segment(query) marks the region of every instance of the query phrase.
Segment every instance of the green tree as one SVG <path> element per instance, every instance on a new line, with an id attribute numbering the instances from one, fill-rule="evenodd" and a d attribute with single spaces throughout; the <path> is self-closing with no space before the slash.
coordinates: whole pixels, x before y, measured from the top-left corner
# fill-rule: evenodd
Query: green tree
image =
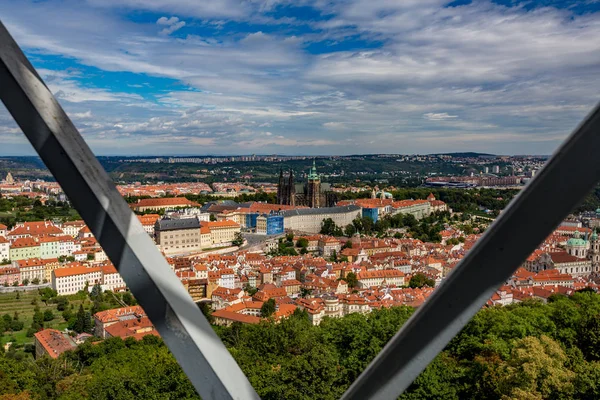
<path id="1" fill-rule="evenodd" d="M 242 246 L 244 242 L 244 239 L 241 233 L 242 232 L 236 232 L 233 240 L 232 243 L 233 246 Z"/>
<path id="2" fill-rule="evenodd" d="M 62 311 L 66 310 L 66 309 L 69 304 L 67 297 L 63 296 L 57 296 L 56 299 L 57 310 L 60 311 Z"/>
<path id="3" fill-rule="evenodd" d="M 276 310 L 276 304 L 274 299 L 270 298 L 269 300 L 265 301 L 261 307 L 261 315 L 263 318 L 267 318 L 274 314 Z"/>
<path id="4" fill-rule="evenodd" d="M 22 330 L 24 328 L 24 324 L 22 321 L 14 320 L 10 323 L 9 329 L 14 332 Z"/>
<path id="5" fill-rule="evenodd" d="M 49 301 L 57 296 L 57 292 L 53 290 L 50 288 L 44 288 L 42 289 L 38 289 L 38 294 L 39 292 L 42 301 L 47 305 L 48 301 Z"/>
<path id="6" fill-rule="evenodd" d="M 358 285 L 358 280 L 356 275 L 354 272 L 351 272 L 347 273 L 344 279 L 347 283 L 349 288 L 356 288 Z"/>
<path id="7" fill-rule="evenodd" d="M 43 325 L 43 323 L 45 319 L 44 317 L 44 313 L 42 313 L 39 309 L 37 310 L 36 310 L 33 316 L 33 323 L 39 330 Z"/>
<path id="8" fill-rule="evenodd" d="M 588 361 L 600 361 L 600 314 L 597 314 L 590 317 L 584 322 L 579 330 L 579 347 Z"/>
<path id="9" fill-rule="evenodd" d="M 344 229 L 344 235 L 348 237 L 352 237 L 357 231 L 356 232 L 356 227 L 352 224 L 348 224 Z"/>
<path id="10" fill-rule="evenodd" d="M 411 288 L 420 288 L 424 286 L 428 286 L 433 287 L 435 286 L 435 281 L 432 279 L 421 273 L 417 273 L 413 275 L 409 281 L 408 286 Z"/>
<path id="11" fill-rule="evenodd" d="M 132 296 L 130 292 L 126 292 L 122 295 L 122 299 L 124 303 L 131 306 L 132 305 L 136 305 L 137 303 L 133 296 Z"/>
<path id="12" fill-rule="evenodd" d="M 100 284 L 95 284 L 89 294 L 90 299 L 93 301 L 100 301 L 102 298 L 102 289 Z"/>
<path id="13" fill-rule="evenodd" d="M 531 399 L 566 398 L 570 397 L 573 391 L 574 372 L 567 368 L 568 358 L 559 344 L 547 336 L 543 335 L 539 337 L 526 337 L 515 342 L 510 359 L 501 364 L 499 368 L 501 380 L 498 386 L 505 399 Z"/>
<path id="14" fill-rule="evenodd" d="M 307 247 L 309 244 L 309 242 L 307 238 L 301 237 L 296 242 L 296 247 L 303 248 L 307 248 Z"/>
<path id="15" fill-rule="evenodd" d="M 54 315 L 52 311 L 50 310 L 45 310 L 43 316 L 43 320 L 46 321 L 52 321 L 54 319 Z"/>
<path id="16" fill-rule="evenodd" d="M 91 333 L 92 327 L 91 317 L 89 313 L 85 311 L 82 305 L 80 303 L 79 309 L 76 315 L 75 324 L 73 327 L 73 330 L 79 333 Z"/>
<path id="17" fill-rule="evenodd" d="M 336 262 L 338 261 L 337 251 L 334 249 L 332 252 L 331 257 L 331 261 Z"/>
<path id="18" fill-rule="evenodd" d="M 341 236 L 340 232 L 342 232 L 340 228 L 336 226 L 335 222 L 331 218 L 327 218 L 322 221 L 320 233 L 325 235 L 336 236 Z"/>

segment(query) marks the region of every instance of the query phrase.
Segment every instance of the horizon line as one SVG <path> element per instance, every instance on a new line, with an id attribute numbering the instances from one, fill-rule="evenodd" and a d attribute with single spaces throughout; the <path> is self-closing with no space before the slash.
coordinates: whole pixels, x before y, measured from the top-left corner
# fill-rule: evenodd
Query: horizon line
<path id="1" fill-rule="evenodd" d="M 453 151 L 451 152 L 421 153 L 368 153 L 346 154 L 321 154 L 317 155 L 295 154 L 223 154 L 186 154 L 140 155 L 132 154 L 128 155 L 122 154 L 96 154 L 95 157 L 108 157 L 139 158 L 205 158 L 210 157 L 215 158 L 238 157 L 250 157 L 254 156 L 261 157 L 299 157 L 314 158 L 337 157 L 378 156 L 433 156 L 463 154 L 475 154 L 484 156 L 505 157 L 549 157 L 551 154 L 499 154 L 471 151 Z M 0 158 L 28 157 L 33 158 L 41 158 L 37 155 L 29 154 L 20 154 L 4 155 L 0 154 Z"/>

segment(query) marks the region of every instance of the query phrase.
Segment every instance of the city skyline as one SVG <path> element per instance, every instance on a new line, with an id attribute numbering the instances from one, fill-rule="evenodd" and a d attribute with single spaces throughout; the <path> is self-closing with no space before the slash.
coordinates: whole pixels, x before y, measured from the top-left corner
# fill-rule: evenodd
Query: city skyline
<path id="1" fill-rule="evenodd" d="M 600 43 L 594 40 L 600 32 L 599 3 L 575 4 L 557 1 L 510 2 L 427 1 L 394 3 L 356 0 L 348 3 L 310 1 L 257 3 L 229 1 L 192 5 L 185 1 L 122 2 L 90 0 L 84 3 L 7 1 L 2 20 L 76 124 L 96 154 L 149 156 L 207 154 L 218 156 L 232 154 L 232 145 L 245 149 L 244 153 L 297 155 L 422 154 L 467 151 L 501 154 L 550 154 L 596 103 Z M 0 131 L 3 155 L 28 155 L 34 152 L 3 107 L 0 113 Z"/>
<path id="2" fill-rule="evenodd" d="M 95 154 L 99 157 L 119 158 L 133 162 L 135 159 L 146 160 L 159 159 L 163 162 L 167 162 L 171 158 L 179 162 L 183 159 L 191 158 L 195 159 L 214 158 L 247 158 L 256 157 L 256 160 L 235 160 L 247 162 L 255 161 L 260 162 L 264 158 L 270 159 L 275 158 L 280 158 L 298 160 L 304 159 L 341 158 L 364 157 L 373 157 L 377 156 L 388 157 L 421 157 L 452 156 L 456 158 L 468 158 L 465 154 L 472 154 L 483 159 L 487 157 L 504 157 L 519 158 L 523 157 L 540 158 L 549 158 L 551 154 L 497 154 L 467 151 L 448 151 L 450 152 L 426 153 L 375 153 L 321 154 L 263 153 L 225 153 L 221 154 L 211 153 L 202 154 L 194 153 L 134 154 L 136 153 L 124 154 Z M 31 157 L 39 159 L 39 155 L 27 153 L 13 155 L 0 153 L 0 158 L 6 158 L 7 159 L 25 157 Z"/>

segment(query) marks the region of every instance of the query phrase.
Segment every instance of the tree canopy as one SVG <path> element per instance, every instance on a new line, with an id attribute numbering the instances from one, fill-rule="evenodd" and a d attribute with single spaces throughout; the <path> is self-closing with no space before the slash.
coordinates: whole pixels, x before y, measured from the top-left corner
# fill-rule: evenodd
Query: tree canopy
<path id="1" fill-rule="evenodd" d="M 600 366 L 596 345 L 600 332 L 600 295 L 582 291 L 568 298 L 561 295 L 552 296 L 547 304 L 532 300 L 503 307 L 492 307 L 481 310 L 433 361 L 400 398 L 407 399 L 600 399 Z M 265 321 L 255 325 L 234 324 L 228 327 L 214 327 L 217 332 L 262 399 L 337 399 L 357 377 L 412 314 L 413 308 L 403 306 L 378 310 L 366 315 L 356 313 L 337 319 L 324 318 L 319 326 L 313 326 L 306 312 L 298 310 L 289 318 L 279 321 Z M 160 338 L 148 336 L 141 340 L 110 338 L 98 344 L 86 343 L 54 360 L 45 357 L 34 362 L 10 352 L 0 356 L 0 397 L 17 398 L 25 393 L 33 399 L 129 399 L 134 398 L 199 399 L 192 386 Z M 1 317 L 2 323 L 14 321 L 10 314 Z"/>

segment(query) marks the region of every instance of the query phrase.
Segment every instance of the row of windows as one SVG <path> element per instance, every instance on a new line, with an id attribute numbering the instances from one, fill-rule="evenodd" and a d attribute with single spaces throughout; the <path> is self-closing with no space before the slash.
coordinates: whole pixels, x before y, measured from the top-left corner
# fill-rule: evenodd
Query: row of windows
<path id="1" fill-rule="evenodd" d="M 201 241 L 197 238 L 195 239 L 181 240 L 181 243 L 185 244 L 186 243 L 197 243 Z M 167 241 L 163 244 L 168 245 L 175 245 L 180 244 L 180 242 L 179 240 L 176 240 L 172 241 Z"/>
<path id="2" fill-rule="evenodd" d="M 77 276 L 65 277 L 57 278 L 60 279 L 60 282 L 64 282 L 66 280 L 67 282 L 78 281 L 84 281 L 89 280 L 89 276 L 79 275 L 75 275 Z M 91 276 L 93 280 L 93 278 L 99 278 L 100 276 L 100 274 L 95 274 Z"/>

